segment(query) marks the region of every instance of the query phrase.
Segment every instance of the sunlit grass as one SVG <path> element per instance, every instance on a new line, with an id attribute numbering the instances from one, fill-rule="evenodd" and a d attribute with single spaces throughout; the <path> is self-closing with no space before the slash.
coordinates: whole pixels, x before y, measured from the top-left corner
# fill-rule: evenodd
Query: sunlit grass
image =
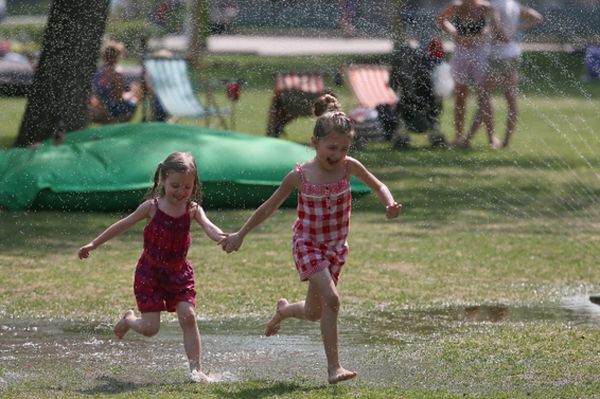
<path id="1" fill-rule="evenodd" d="M 460 397 L 507 398 L 542 397 L 546 398 L 593 397 L 600 388 L 595 375 L 598 335 L 593 323 L 578 325 L 561 319 L 443 324 L 435 331 L 402 335 L 407 327 L 398 325 L 412 310 L 445 310 L 485 304 L 530 309 L 542 306 L 558 307 L 565 297 L 582 297 L 600 291 L 600 145 L 597 85 L 576 86 L 576 62 L 571 60 L 568 75 L 558 70 L 525 81 L 518 129 L 510 149 L 495 152 L 487 147 L 484 131 L 480 131 L 471 150 L 431 150 L 424 135 L 412 135 L 414 149 L 402 152 L 391 151 L 388 143 L 374 143 L 353 154 L 386 183 L 404 207 L 400 220 L 385 221 L 383 209 L 373 194 L 354 202 L 350 237 L 350 254 L 339 285 L 342 301 L 341 322 L 359 329 L 365 344 L 389 344 L 389 358 L 407 364 L 393 387 L 372 386 L 360 378 L 354 386 L 326 387 L 302 380 L 281 382 L 252 381 L 210 386 L 118 383 L 86 393 L 75 383 L 60 384 L 71 370 L 53 373 L 49 381 L 20 383 L 0 392 L 2 397 L 86 397 L 107 394 L 117 397 L 261 397 L 308 398 L 349 397 L 382 398 L 456 398 Z M 131 286 L 134 269 L 142 247 L 141 224 L 105 245 L 84 262 L 76 258 L 77 248 L 123 215 L 119 213 L 0 212 L 0 319 L 60 319 L 101 322 L 110 326 L 122 310 L 135 305 Z M 240 252 L 227 256 L 196 228 L 189 256 L 195 268 L 198 285 L 198 312 L 203 319 L 267 320 L 279 296 L 301 300 L 307 287 L 298 281 L 289 249 L 295 210 L 283 209 L 249 235 Z M 236 109 L 236 130 L 264 136 L 271 91 L 270 72 L 285 66 L 282 60 L 266 60 L 264 69 L 258 68 L 260 59 L 223 57 L 214 59 L 223 66 L 217 77 L 237 74 L 247 81 Z M 14 140 L 25 104 L 23 99 L 0 99 L 0 145 L 7 147 Z M 252 211 L 208 209 L 208 217 L 229 232 L 240 226 Z M 304 117 L 290 124 L 284 139 L 307 143 L 314 121 Z M 441 131 L 452 138 L 452 99 L 445 101 Z M 495 97 L 498 134 L 502 136 L 506 109 L 500 95 Z M 345 87 L 334 87 L 347 111 L 357 105 Z M 337 59 L 322 62 L 331 80 Z M 0 363 L 0 388 L 11 372 Z M 540 58 L 547 68 L 557 64 L 554 58 Z M 303 67 L 299 60 L 290 60 L 290 69 Z M 183 120 L 187 123 L 203 126 L 201 121 Z M 525 64 L 525 71 L 536 70 L 531 64 Z M 225 104 L 223 93 L 217 99 Z"/>

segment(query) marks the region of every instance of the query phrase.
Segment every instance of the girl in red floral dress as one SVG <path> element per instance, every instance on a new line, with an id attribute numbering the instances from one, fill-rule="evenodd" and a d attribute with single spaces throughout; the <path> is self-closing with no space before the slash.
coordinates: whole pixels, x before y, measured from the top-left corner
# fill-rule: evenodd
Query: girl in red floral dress
<path id="1" fill-rule="evenodd" d="M 154 177 L 154 185 L 148 199 L 139 206 L 133 213 L 113 224 L 92 241 L 79 249 L 79 259 L 87 258 L 91 251 L 128 229 L 141 220 L 146 219 L 147 223 L 144 229 L 144 248 L 136 268 L 134 284 L 134 290 L 138 308 L 142 317 L 137 317 L 131 309 L 126 311 L 123 317 L 114 327 L 114 333 L 120 340 L 131 329 L 145 336 L 153 336 L 158 333 L 160 326 L 160 311 L 176 312 L 183 332 L 184 348 L 189 361 L 191 379 L 196 382 L 209 382 L 210 378 L 202 372 L 200 335 L 196 321 L 194 275 L 191 263 L 187 260 L 187 253 L 191 240 L 190 227 L 192 219 L 198 222 L 210 239 L 219 242 L 223 237 L 223 232 L 209 220 L 198 202 L 201 196 L 199 179 L 195 162 L 191 154 L 178 152 L 171 154 L 158 165 Z"/>
<path id="2" fill-rule="evenodd" d="M 276 335 L 283 320 L 292 317 L 314 321 L 319 320 L 328 364 L 328 381 L 332 384 L 355 377 L 358 373 L 344 369 L 339 362 L 337 320 L 340 303 L 337 285 L 342 267 L 345 263 L 348 252 L 347 238 L 349 229 L 351 206 L 350 177 L 355 176 L 369 186 L 377 195 L 381 203 L 385 206 L 387 218 L 394 218 L 400 215 L 401 206 L 394 199 L 388 188 L 373 175 L 357 160 L 347 156 L 354 134 L 350 119 L 340 109 L 338 101 L 332 95 L 324 95 L 315 102 L 315 112 L 317 119 L 312 138 L 312 144 L 316 150 L 316 158 L 299 165 L 286 176 L 274 194 L 257 209 L 238 232 L 229 235 L 220 242 L 226 252 L 237 251 L 248 233 L 275 212 L 294 190 L 298 189 L 297 219 L 293 226 L 293 253 L 296 266 L 301 280 L 308 280 L 308 291 L 305 301 L 290 303 L 285 299 L 278 300 L 275 314 L 267 325 L 265 336 Z"/>

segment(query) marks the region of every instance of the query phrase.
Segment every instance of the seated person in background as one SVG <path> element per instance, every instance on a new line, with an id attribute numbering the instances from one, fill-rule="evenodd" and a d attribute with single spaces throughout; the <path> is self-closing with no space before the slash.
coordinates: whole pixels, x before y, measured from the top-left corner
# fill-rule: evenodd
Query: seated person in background
<path id="1" fill-rule="evenodd" d="M 104 62 L 95 73 L 92 84 L 93 92 L 93 96 L 90 102 L 90 112 L 92 122 L 99 123 L 116 123 L 129 121 L 133 116 L 142 97 L 142 90 L 140 85 L 134 82 L 128 86 L 118 64 L 124 54 L 125 49 L 123 44 L 118 42 L 110 41 L 103 47 L 102 54 Z"/>
<path id="2" fill-rule="evenodd" d="M 590 46 L 586 49 L 584 57 L 584 66 L 585 68 L 583 78 L 584 82 L 588 82 L 594 79 L 600 79 L 600 44 Z"/>
<path id="3" fill-rule="evenodd" d="M 29 59 L 25 56 L 21 54 L 12 51 L 12 47 L 10 42 L 6 41 L 0 41 L 0 61 L 4 61 L 13 63 L 22 64 L 29 64 Z"/>

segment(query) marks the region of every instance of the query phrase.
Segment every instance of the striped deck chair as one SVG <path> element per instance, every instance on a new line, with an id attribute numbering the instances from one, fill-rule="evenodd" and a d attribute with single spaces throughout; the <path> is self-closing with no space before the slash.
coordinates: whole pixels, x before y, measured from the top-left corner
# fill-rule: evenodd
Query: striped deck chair
<path id="1" fill-rule="evenodd" d="M 356 64 L 343 67 L 343 73 L 348 84 L 361 106 L 368 108 L 374 108 L 378 105 L 383 104 L 387 104 L 394 105 L 398 103 L 398 97 L 394 91 L 390 88 L 389 84 L 390 68 L 384 65 L 377 65 Z"/>
<path id="2" fill-rule="evenodd" d="M 314 101 L 320 96 L 326 93 L 332 93 L 332 91 L 326 88 L 320 73 L 310 73 L 278 72 L 273 75 L 274 81 L 274 92 L 270 107 L 266 134 L 271 137 L 279 137 L 284 132 L 284 128 L 286 124 L 299 117 L 313 116 Z"/>
<path id="3" fill-rule="evenodd" d="M 323 91 L 324 87 L 322 76 L 318 73 L 296 73 L 286 72 L 284 73 L 281 72 L 274 74 L 275 86 L 275 92 L 279 93 L 285 90 L 293 89 L 308 93 L 319 93 Z"/>
<path id="4" fill-rule="evenodd" d="M 398 97 L 396 93 L 390 86 L 390 67 L 385 65 L 359 64 L 349 64 L 341 68 L 343 76 L 351 91 L 358 101 L 360 106 L 350 114 L 350 118 L 354 120 L 355 136 L 354 144 L 356 148 L 360 148 L 364 144 L 370 141 L 379 141 L 390 139 L 390 134 L 387 130 L 381 117 L 381 113 L 382 107 L 386 107 L 391 110 L 396 108 L 398 101 Z M 376 118 L 371 117 L 376 110 Z"/>
<path id="5" fill-rule="evenodd" d="M 407 72 L 402 75 L 423 74 L 427 67 L 423 64 L 409 64 L 395 65 L 395 69 L 382 65 L 364 65 L 356 64 L 343 67 L 343 74 L 353 93 L 362 107 L 377 110 L 377 118 L 379 126 L 383 131 L 384 138 L 390 140 L 394 148 L 399 149 L 407 148 L 410 142 L 408 131 L 421 132 L 427 132 L 429 140 L 433 147 L 447 147 L 445 136 L 439 132 L 438 117 L 441 107 L 434 99 L 426 96 L 416 98 L 413 92 L 414 88 L 408 89 L 398 83 L 398 73 L 403 70 Z M 378 136 L 380 134 L 367 131 L 359 132 L 360 124 L 355 124 L 356 135 L 358 139 L 362 135 L 367 141 Z M 421 76 L 415 80 L 421 82 L 420 86 L 424 86 L 425 77 Z M 398 88 L 402 94 L 401 99 L 392 87 Z"/>
<path id="6" fill-rule="evenodd" d="M 205 119 L 208 127 L 211 117 L 216 117 L 222 126 L 226 128 L 227 124 L 224 116 L 229 114 L 229 110 L 223 108 L 215 107 L 208 108 L 201 104 L 198 99 L 190 81 L 187 60 L 180 58 L 145 58 L 144 64 L 149 82 L 161 105 L 168 114 L 174 117 L 180 117 Z"/>

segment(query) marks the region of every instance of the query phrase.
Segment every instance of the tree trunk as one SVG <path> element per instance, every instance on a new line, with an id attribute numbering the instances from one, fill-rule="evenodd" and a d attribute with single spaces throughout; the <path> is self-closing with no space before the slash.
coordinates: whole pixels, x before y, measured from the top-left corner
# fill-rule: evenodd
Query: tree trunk
<path id="1" fill-rule="evenodd" d="M 197 68 L 201 65 L 202 56 L 207 47 L 207 40 L 209 33 L 209 16 L 208 3 L 204 0 L 192 0 L 190 5 L 192 18 L 190 40 L 188 50 L 188 57 L 192 67 Z"/>
<path id="2" fill-rule="evenodd" d="M 27 105 L 15 146 L 24 147 L 62 133 L 84 128 L 88 123 L 88 103 L 91 92 L 91 83 L 99 55 L 109 9 L 110 0 L 53 0 L 43 41 L 41 56 L 35 72 L 31 89 L 29 93 Z"/>
<path id="3" fill-rule="evenodd" d="M 406 40 L 406 34 L 404 30 L 404 24 L 402 14 L 406 6 L 406 0 L 393 0 L 392 8 L 392 33 L 393 47 L 395 51 L 407 45 Z"/>

